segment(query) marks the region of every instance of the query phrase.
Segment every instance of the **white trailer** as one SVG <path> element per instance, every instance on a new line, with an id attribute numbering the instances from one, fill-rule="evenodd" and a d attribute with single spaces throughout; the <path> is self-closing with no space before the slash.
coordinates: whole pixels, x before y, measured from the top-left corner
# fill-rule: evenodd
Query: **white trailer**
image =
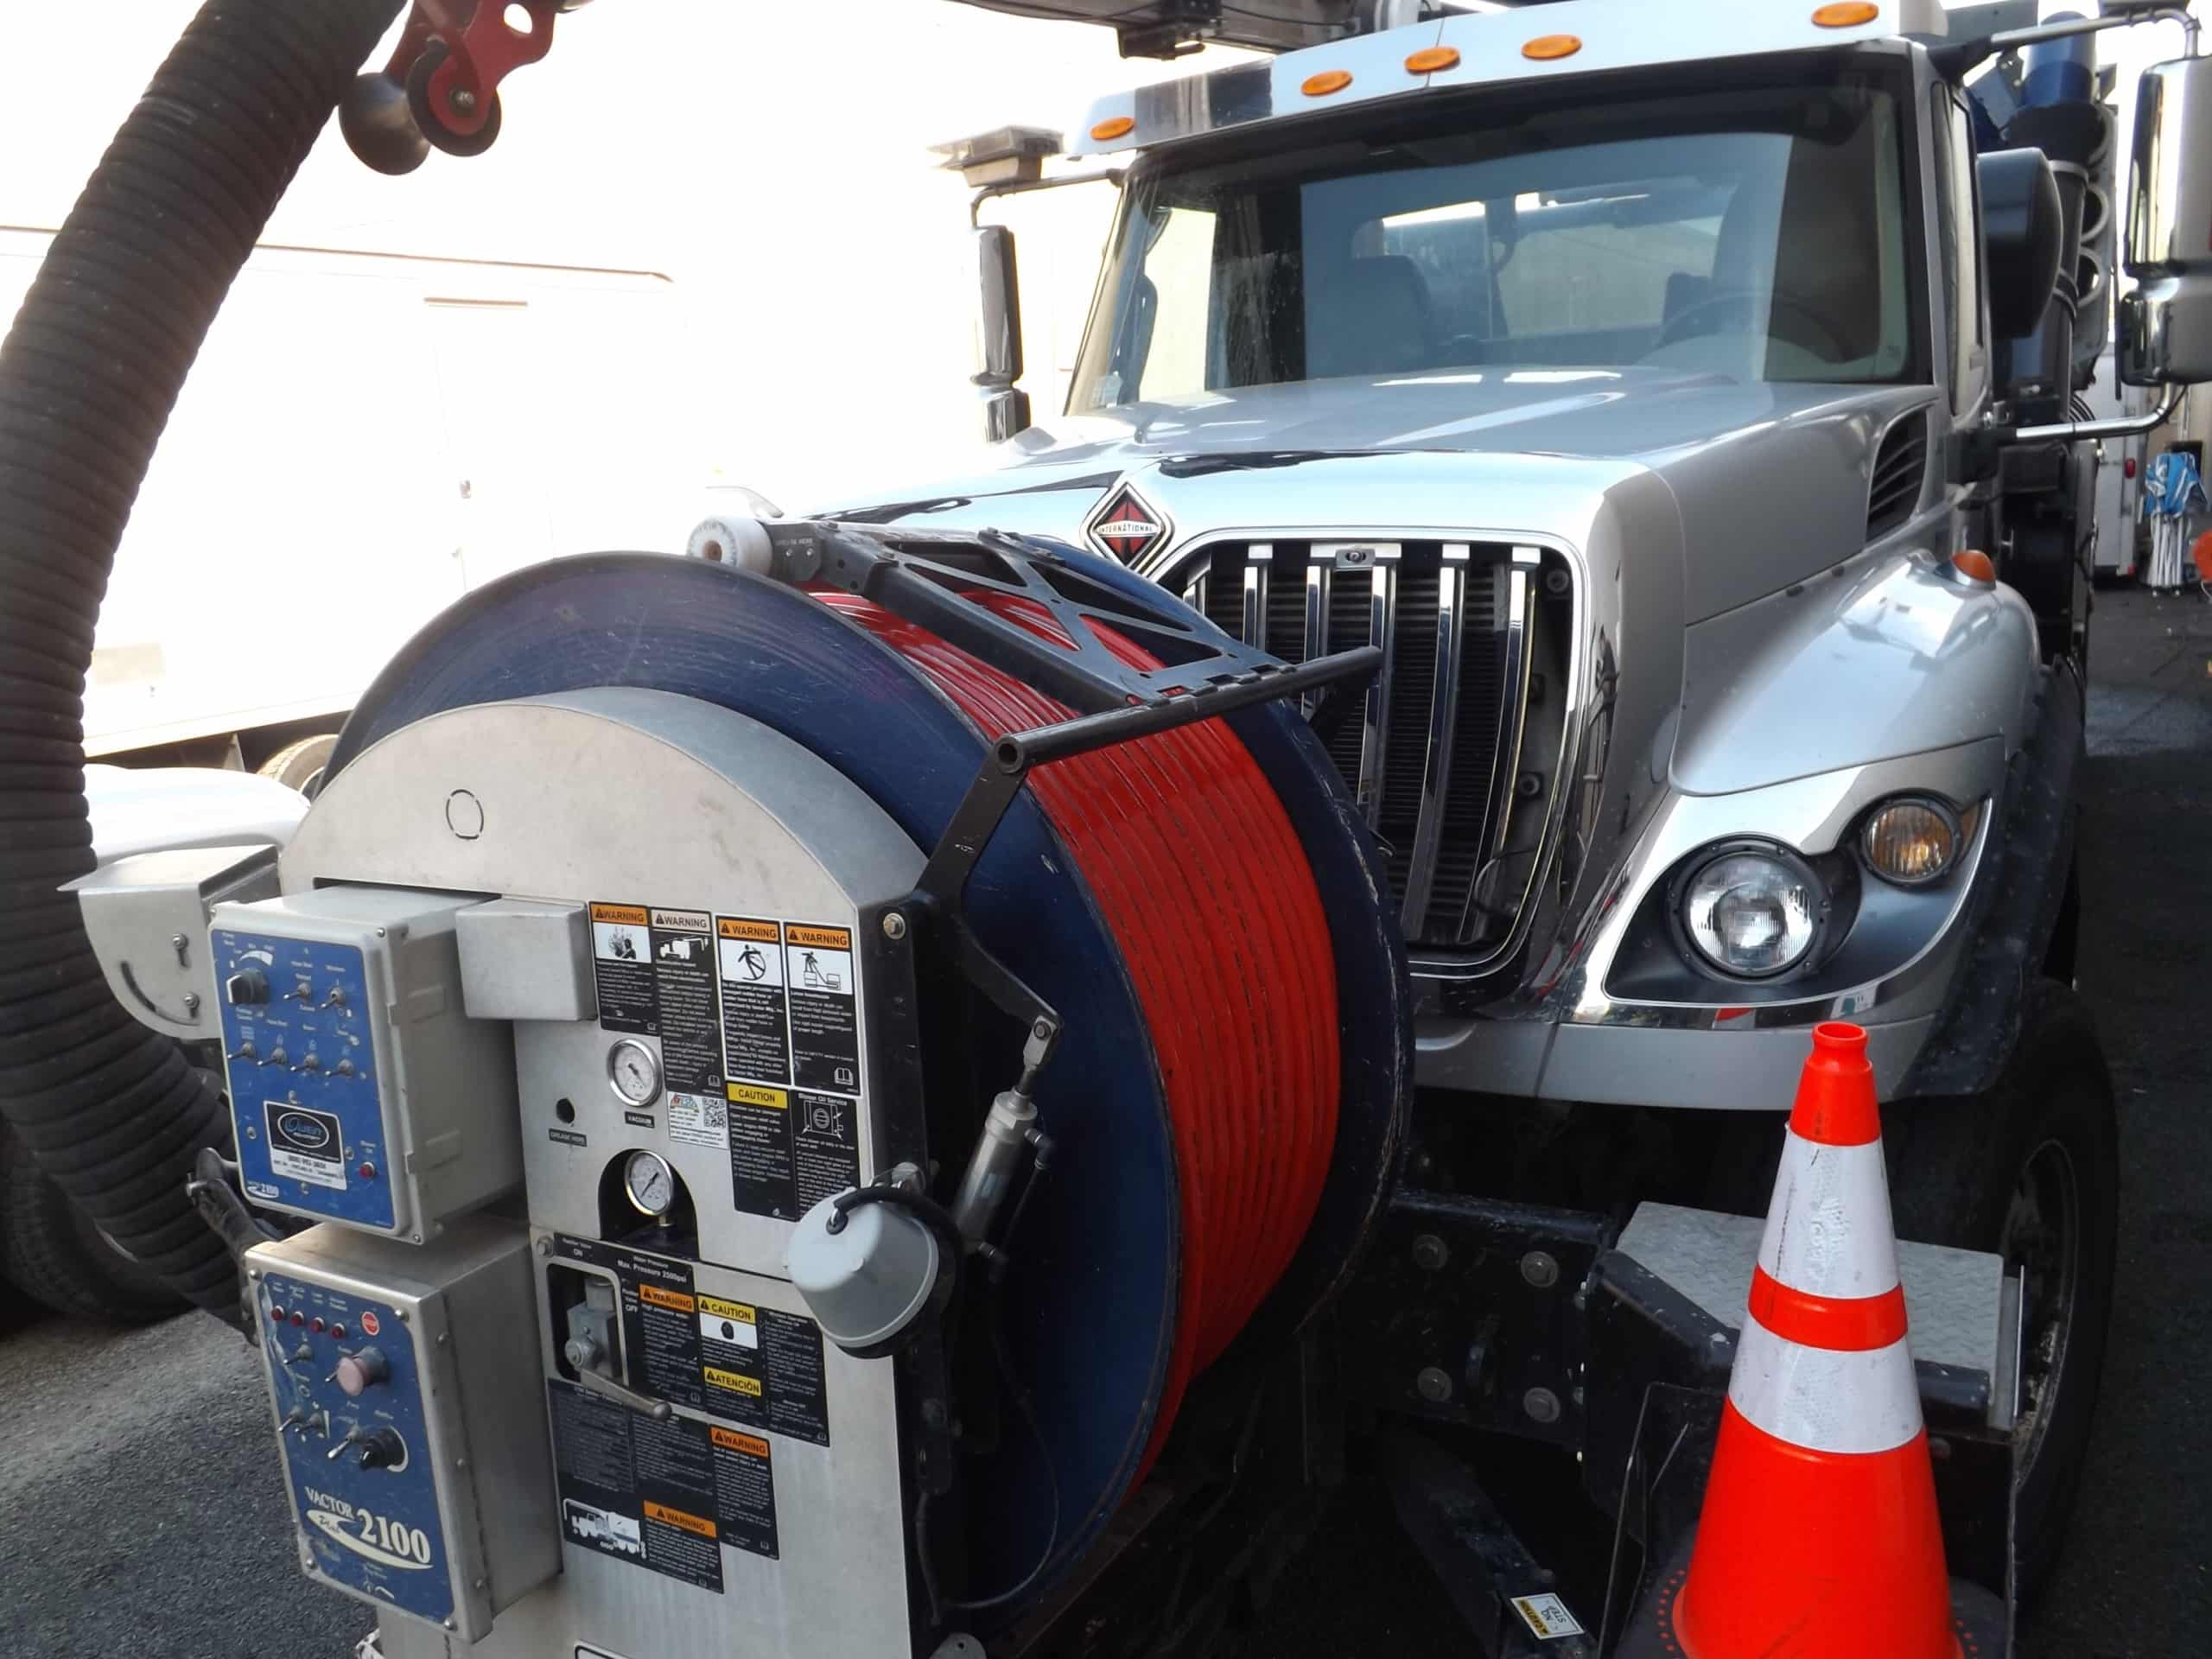
<path id="1" fill-rule="evenodd" d="M 467 589 L 553 554 L 611 547 L 677 551 L 705 470 L 685 440 L 674 285 L 656 273 L 264 245 L 250 259 L 177 407 L 129 525 L 104 606 L 86 692 L 86 753 L 130 765 L 186 760 L 256 766 L 282 753 L 297 783 L 318 764 L 314 752 L 283 753 L 296 738 L 334 731 L 369 679 L 415 630 Z M 47 251 L 49 232 L 0 227 L 0 311 L 13 314 Z M 347 387 L 335 404 L 318 389 Z"/>

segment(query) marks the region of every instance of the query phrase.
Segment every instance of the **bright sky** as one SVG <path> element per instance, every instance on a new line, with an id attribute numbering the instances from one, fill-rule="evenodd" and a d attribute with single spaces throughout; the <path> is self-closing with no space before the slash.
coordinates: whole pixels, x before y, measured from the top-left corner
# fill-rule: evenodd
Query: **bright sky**
<path id="1" fill-rule="evenodd" d="M 504 137 L 487 156 L 465 162 L 438 156 L 401 181 L 371 175 L 328 133 L 276 213 L 269 239 L 310 245 L 646 268 L 671 274 L 685 296 L 692 337 L 683 378 L 711 385 L 702 448 L 733 478 L 798 503 L 872 479 L 919 480 L 975 457 L 970 322 L 973 282 L 963 186 L 934 168 L 929 143 L 1012 121 L 1066 129 L 1096 92 L 1211 67 L 1218 52 L 1172 64 L 1119 60 L 1109 29 L 1022 21 L 936 0 L 602 0 L 561 19 L 552 54 L 505 83 Z M 56 225 L 117 125 L 194 7 L 188 0 L 103 0 L 99 5 L 6 6 L 0 35 L 0 225 Z M 1032 371 L 1069 360 L 1111 200 L 1103 188 L 1019 207 Z M 2123 99 L 2142 65 L 2179 52 L 2177 25 L 2107 33 L 2101 48 L 2122 67 Z"/>

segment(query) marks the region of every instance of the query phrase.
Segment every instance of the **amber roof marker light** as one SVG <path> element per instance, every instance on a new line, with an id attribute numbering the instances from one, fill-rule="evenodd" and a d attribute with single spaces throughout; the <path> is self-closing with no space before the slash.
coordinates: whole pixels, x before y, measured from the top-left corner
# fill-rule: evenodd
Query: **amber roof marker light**
<path id="1" fill-rule="evenodd" d="M 1523 57 L 1538 61 L 1554 61 L 1573 56 L 1581 50 L 1584 43 L 1580 37 L 1565 33 L 1537 37 L 1528 41 L 1522 48 Z"/>
<path id="2" fill-rule="evenodd" d="M 1821 28 L 1837 29 L 1856 27 L 1877 21 L 1880 15 L 1880 7 L 1870 0 L 1838 0 L 1837 3 L 1823 4 L 1812 13 L 1812 22 Z"/>
<path id="3" fill-rule="evenodd" d="M 1446 46 L 1437 46 L 1416 51 L 1405 58 L 1404 67 L 1409 74 L 1422 75 L 1446 71 L 1458 67 L 1461 61 L 1461 54 L 1457 48 Z"/>
<path id="4" fill-rule="evenodd" d="M 1134 118 L 1128 116 L 1118 116 L 1099 122 L 1090 130 L 1090 137 L 1095 142 L 1110 142 L 1126 137 L 1135 130 L 1135 124 Z"/>
<path id="5" fill-rule="evenodd" d="M 1307 97 L 1325 97 L 1343 91 L 1352 84 L 1353 77 L 1351 72 L 1341 69 L 1332 69 L 1318 73 L 1306 79 L 1301 86 L 1302 92 Z"/>

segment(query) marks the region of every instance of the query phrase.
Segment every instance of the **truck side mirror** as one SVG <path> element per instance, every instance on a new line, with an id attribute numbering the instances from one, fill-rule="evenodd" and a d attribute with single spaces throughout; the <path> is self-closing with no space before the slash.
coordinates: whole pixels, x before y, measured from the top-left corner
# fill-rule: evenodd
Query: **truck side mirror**
<path id="1" fill-rule="evenodd" d="M 2120 379 L 2140 386 L 2212 382 L 2212 59 L 2191 58 L 2153 66 L 2141 77 L 2138 99 L 2128 211 L 2126 267 L 2139 286 L 2120 302 L 2118 334 Z"/>
<path id="2" fill-rule="evenodd" d="M 1985 153 L 1977 158 L 1977 176 L 1984 216 L 1990 321 L 1994 337 L 2012 340 L 2032 334 L 2041 322 L 2054 291 L 2063 257 L 2064 229 L 2063 208 L 2051 166 L 2040 149 L 2023 148 Z"/>
<path id="3" fill-rule="evenodd" d="M 972 382 L 981 389 L 985 415 L 985 435 L 989 442 L 1001 442 L 1028 428 L 1032 422 L 1030 398 L 1016 385 L 1024 369 L 1017 261 L 1014 233 L 1003 226 L 981 226 L 975 232 L 979 283 L 977 321 L 980 367 Z"/>

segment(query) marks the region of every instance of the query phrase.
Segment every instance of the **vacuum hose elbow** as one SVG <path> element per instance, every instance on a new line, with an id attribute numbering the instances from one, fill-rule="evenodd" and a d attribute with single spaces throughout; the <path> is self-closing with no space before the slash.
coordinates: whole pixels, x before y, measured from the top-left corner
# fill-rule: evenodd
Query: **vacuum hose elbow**
<path id="1" fill-rule="evenodd" d="M 235 1306 L 234 1269 L 222 1242 L 201 1223 L 187 1193 L 196 1153 L 227 1135 L 220 1097 L 169 1039 L 137 1025 L 110 994 L 72 898 L 56 889 L 94 867 L 83 775 L 82 691 L 99 606 L 120 537 L 170 410 L 213 318 L 272 210 L 355 73 L 397 14 L 402 0 L 209 0 L 187 29 L 102 159 L 60 230 L 0 351 L 0 1112 L 42 1166 L 117 1244 L 201 1306 L 225 1313 Z"/>

